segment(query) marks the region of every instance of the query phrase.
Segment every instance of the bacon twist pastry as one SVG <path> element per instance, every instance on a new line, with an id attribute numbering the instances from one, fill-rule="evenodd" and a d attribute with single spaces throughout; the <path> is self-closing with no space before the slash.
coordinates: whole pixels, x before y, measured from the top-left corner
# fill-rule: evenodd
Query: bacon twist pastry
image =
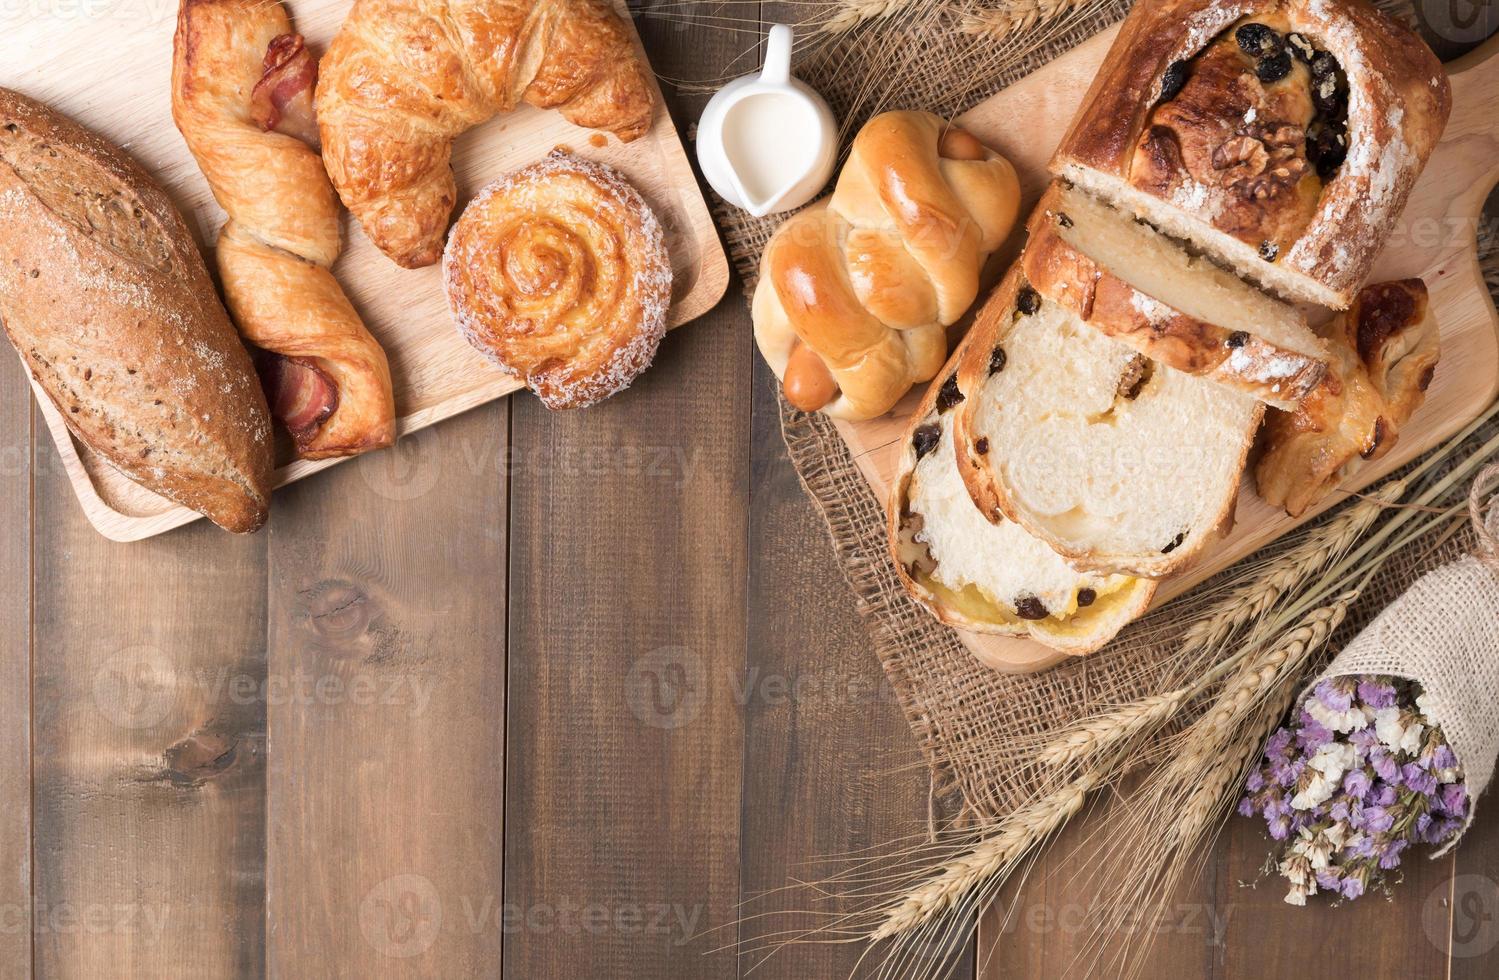
<path id="1" fill-rule="evenodd" d="M 390 445 L 396 438 L 392 386 L 386 355 L 364 325 L 329 269 L 341 251 L 337 200 L 318 155 L 312 99 L 317 67 L 280 3 L 263 0 L 182 0 L 174 43 L 172 116 L 229 219 L 219 233 L 217 261 L 227 305 L 243 336 L 263 351 L 259 365 L 274 416 L 288 428 L 300 457 L 312 459 L 356 454 Z"/>
<path id="2" fill-rule="evenodd" d="M 673 279 L 660 224 L 638 193 L 612 168 L 557 150 L 543 160 L 490 184 L 468 205 L 451 233 L 443 259 L 447 298 L 460 331 L 476 349 L 525 382 L 552 410 L 587 406 L 621 390 L 649 365 L 663 335 Z"/>
<path id="3" fill-rule="evenodd" d="M 576 125 L 611 131 L 627 142 L 643 134 L 650 125 L 654 98 L 647 70 L 638 59 L 628 30 L 607 4 L 594 0 L 356 0 L 321 64 L 317 101 L 325 164 L 339 194 L 374 243 L 399 265 L 412 269 L 437 262 L 457 195 L 449 161 L 454 138 L 523 100 L 540 108 L 557 108 Z"/>

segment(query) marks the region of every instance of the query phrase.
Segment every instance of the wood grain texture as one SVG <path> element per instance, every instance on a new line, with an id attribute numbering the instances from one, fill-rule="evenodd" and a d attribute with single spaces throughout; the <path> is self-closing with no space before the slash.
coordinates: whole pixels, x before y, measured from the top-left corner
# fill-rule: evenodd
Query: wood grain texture
<path id="1" fill-rule="evenodd" d="M 653 367 L 626 392 L 585 412 L 549 413 L 530 397 L 514 399 L 508 763 L 506 901 L 524 920 L 506 942 L 505 973 L 530 980 L 623 977 L 734 977 L 738 968 L 725 927 L 737 918 L 743 728 L 737 690 L 745 665 L 745 604 L 751 344 L 741 304 L 731 300 L 690 329 L 668 335 Z M 692 77 L 739 42 L 690 17 L 655 18 L 648 14 L 638 23 L 663 77 Z M 683 119 L 682 106 L 669 95 L 668 106 Z"/>
<path id="2" fill-rule="evenodd" d="M 169 538 L 123 547 L 98 536 L 71 499 L 70 484 L 49 441 L 40 439 L 36 456 L 34 716 L 34 958 L 38 975 L 62 977 L 245 976 L 260 972 L 264 953 L 264 704 L 255 694 L 264 676 L 264 537 L 231 538 L 204 522 Z"/>
<path id="3" fill-rule="evenodd" d="M 10 66 L 5 83 L 44 101 L 128 149 L 170 192 L 205 246 L 213 240 L 223 216 L 170 118 L 168 100 L 171 41 L 177 5 L 159 2 L 142 7 L 130 4 L 76 10 L 66 4 L 28 18 L 0 35 L 0 62 Z M 723 295 L 728 279 L 727 262 L 681 140 L 668 114 L 659 107 L 650 132 L 629 145 L 609 137 L 602 147 L 556 113 L 524 106 L 467 134 L 456 143 L 454 162 L 460 196 L 454 216 L 480 187 L 507 172 L 535 161 L 558 145 L 617 167 L 635 184 L 663 222 L 675 276 L 668 326 L 685 324 L 713 306 Z M 403 271 L 379 253 L 354 222 L 345 219 L 345 250 L 334 270 L 370 330 L 385 347 L 391 363 L 400 434 L 404 436 L 522 387 L 487 362 L 455 330 L 442 292 L 439 266 Z M 102 533 L 116 540 L 139 540 L 196 519 L 197 515 L 130 482 L 71 438 L 53 407 L 43 399 L 44 414 L 85 512 Z M 348 9 L 348 0 L 297 0 L 290 5 L 295 25 L 315 52 L 325 50 Z M 275 477 L 279 487 L 343 462 L 282 460 Z"/>
<path id="4" fill-rule="evenodd" d="M 31 555 L 32 410 L 28 384 L 20 361 L 0 356 L 0 527 L 5 529 L 0 538 L 0 600 L 0 799 L 8 805 L 7 819 L 0 826 L 0 976 L 17 977 L 27 974 L 31 963 Z"/>
<path id="5" fill-rule="evenodd" d="M 1424 405 L 1402 431 L 1394 448 L 1297 519 L 1265 503 L 1255 491 L 1251 474 L 1246 474 L 1232 531 L 1187 572 L 1163 583 L 1154 600 L 1158 607 L 1439 444 L 1486 408 L 1499 390 L 1499 318 L 1479 270 L 1475 251 L 1478 216 L 1499 175 L 1499 116 L 1493 112 L 1493 92 L 1499 89 L 1499 38 L 1494 38 L 1447 69 L 1452 76 L 1454 109 L 1442 141 L 1433 154 L 1373 272 L 1372 280 L 1420 276 L 1427 282 L 1442 335 L 1442 359 Z M 962 115 L 957 121 L 1012 160 L 1021 178 L 1024 206 L 1032 204 L 1047 181 L 1045 167 L 1061 131 L 1049 121 L 1070 118 L 1117 31 L 1113 28 L 1093 38 Z M 899 441 L 921 392 L 913 391 L 889 415 L 863 423 L 838 423 L 839 430 L 876 493 L 884 497 L 899 456 Z M 1031 640 L 962 633 L 958 634 L 981 661 L 999 670 L 1034 671 L 1059 662 L 1066 657 Z"/>
<path id="6" fill-rule="evenodd" d="M 268 786 L 269 977 L 457 977 L 498 976 L 504 928 L 502 893 L 505 755 L 506 487 L 508 405 L 499 403 L 339 469 L 284 493 L 269 544 L 269 729 L 272 748 Z"/>

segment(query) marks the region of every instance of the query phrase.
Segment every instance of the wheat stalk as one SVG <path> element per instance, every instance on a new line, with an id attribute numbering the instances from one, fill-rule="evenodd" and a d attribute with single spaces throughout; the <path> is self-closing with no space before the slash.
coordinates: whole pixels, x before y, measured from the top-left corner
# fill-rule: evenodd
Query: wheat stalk
<path id="1" fill-rule="evenodd" d="M 936 875 L 901 898 L 883 915 L 883 920 L 868 936 L 874 942 L 907 932 L 927 922 L 956 903 L 974 888 L 994 879 L 1027 853 L 1031 848 L 1061 827 L 1079 811 L 1087 795 L 1096 786 L 1096 776 L 1087 775 L 1015 812 L 1001 823 L 997 832 L 985 838 L 971 850 L 946 863 Z"/>
<path id="2" fill-rule="evenodd" d="M 1003 39 L 1055 18 L 1088 0 L 1011 0 L 1001 6 L 968 13 L 959 21 L 959 30 L 963 33 L 995 40 Z"/>
<path id="3" fill-rule="evenodd" d="M 1245 625 L 1258 619 L 1290 590 L 1344 554 L 1378 516 L 1406 493 L 1406 480 L 1392 480 L 1353 505 L 1292 549 L 1274 560 L 1268 568 L 1236 589 L 1234 593 L 1188 629 L 1183 637 L 1182 652 L 1216 649 Z"/>
<path id="4" fill-rule="evenodd" d="M 1111 711 L 1093 716 L 1069 729 L 1038 752 L 1037 759 L 1040 764 L 1059 768 L 1074 765 L 1131 740 L 1137 736 L 1155 731 L 1175 714 L 1190 693 L 1189 689 L 1183 688 L 1163 694 L 1147 697 Z"/>
<path id="5" fill-rule="evenodd" d="M 868 21 L 888 18 L 912 5 L 913 0 L 839 0 L 838 9 L 823 22 L 822 30 L 830 34 L 844 33 Z"/>

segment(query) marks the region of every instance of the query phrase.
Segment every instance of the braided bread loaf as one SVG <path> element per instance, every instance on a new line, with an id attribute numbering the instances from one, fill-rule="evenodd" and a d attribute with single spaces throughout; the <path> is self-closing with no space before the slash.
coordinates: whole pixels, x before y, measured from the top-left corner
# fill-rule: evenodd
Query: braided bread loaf
<path id="1" fill-rule="evenodd" d="M 392 385 L 385 353 L 363 324 L 329 269 L 341 251 L 337 201 L 316 151 L 305 141 L 317 139 L 310 100 L 317 67 L 280 3 L 263 0 L 182 0 L 174 44 L 172 103 L 174 120 L 229 219 L 218 235 L 217 263 L 228 307 L 243 337 L 266 353 L 259 364 L 273 413 L 292 435 L 299 457 L 311 459 L 349 455 L 390 445 L 396 437 Z"/>
<path id="2" fill-rule="evenodd" d="M 316 100 L 326 166 L 340 197 L 378 247 L 401 266 L 418 269 L 439 259 L 457 193 L 449 162 L 454 138 L 523 100 L 541 108 L 558 108 L 568 120 L 580 126 L 609 130 L 626 142 L 642 135 L 650 126 L 654 97 L 647 70 L 638 59 L 629 32 L 608 5 L 598 0 L 356 0 L 321 64 Z"/>
<path id="3" fill-rule="evenodd" d="M 752 309 L 757 343 L 795 407 L 848 419 L 869 419 L 887 412 L 913 384 L 931 379 L 942 366 L 947 353 L 946 327 L 959 319 L 977 297 L 983 263 L 1006 239 L 1018 213 L 1019 189 L 1014 167 L 971 135 L 925 112 L 897 111 L 876 116 L 857 135 L 831 198 L 796 214 L 779 228 L 765 249 Z"/>

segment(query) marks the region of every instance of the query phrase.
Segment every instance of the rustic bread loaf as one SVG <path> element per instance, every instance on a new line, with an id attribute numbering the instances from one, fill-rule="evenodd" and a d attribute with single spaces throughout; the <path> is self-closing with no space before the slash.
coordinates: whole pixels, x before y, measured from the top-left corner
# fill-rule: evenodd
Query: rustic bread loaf
<path id="1" fill-rule="evenodd" d="M 1164 232 L 1191 242 L 1241 273 L 1288 298 L 1344 309 L 1362 284 L 1445 126 L 1451 103 L 1449 82 L 1434 54 L 1408 29 L 1359 0 L 1162 0 L 1134 5 L 1052 162 L 1053 172 L 1147 220 Z"/>
<path id="2" fill-rule="evenodd" d="M 1043 196 L 1030 220 L 1023 267 L 1026 279 L 1041 295 L 1063 306 L 1110 337 L 1167 366 L 1214 381 L 1282 409 L 1292 409 L 1322 378 L 1329 355 L 1324 342 L 1308 327 L 1300 311 L 1261 292 L 1205 258 L 1195 256 L 1169 238 L 1076 189 L 1057 182 Z"/>
<path id="3" fill-rule="evenodd" d="M 992 521 L 1013 520 L 1079 567 L 1157 578 L 1180 571 L 1232 520 L 1241 474 L 1264 407 L 1254 399 L 1155 362 L 1099 332 L 1022 282 L 1018 264 L 981 312 L 959 368 L 958 385 L 968 396 L 955 412 L 955 448 L 959 469 L 977 506 Z"/>
<path id="4" fill-rule="evenodd" d="M 926 394 L 906 435 L 887 510 L 889 546 L 901 580 L 908 593 L 939 620 L 954 627 L 986 634 L 1025 636 L 1074 655 L 1090 652 L 1106 644 L 1121 628 L 1147 608 L 1155 590 L 1155 582 L 1118 574 L 1077 571 L 1052 549 L 1008 519 L 990 523 L 975 506 L 957 469 L 952 438 L 954 413 L 962 397 L 955 374 L 957 354 Z"/>
<path id="5" fill-rule="evenodd" d="M 213 289 L 207 270 L 186 226 L 165 193 L 125 153 L 34 100 L 0 88 L 0 318 L 28 369 L 79 439 L 141 485 L 202 513 L 227 530 L 247 533 L 265 523 L 272 478 L 272 439 L 267 407 L 253 366 Z"/>

